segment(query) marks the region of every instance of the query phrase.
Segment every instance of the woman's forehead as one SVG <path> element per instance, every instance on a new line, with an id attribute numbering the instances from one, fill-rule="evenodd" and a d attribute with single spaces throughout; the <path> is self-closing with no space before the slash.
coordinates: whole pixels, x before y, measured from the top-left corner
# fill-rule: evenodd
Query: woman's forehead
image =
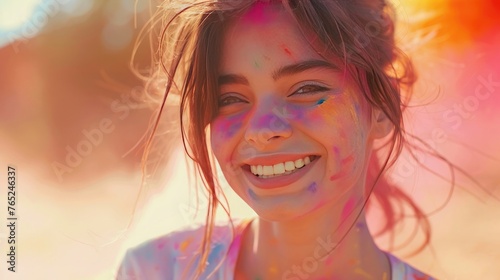
<path id="1" fill-rule="evenodd" d="M 305 60 L 318 59 L 323 59 L 311 45 L 309 39 L 305 37 L 299 26 L 288 12 L 282 8 L 273 8 L 266 10 L 265 15 L 257 12 L 269 7 L 262 5 L 252 8 L 240 18 L 232 22 L 225 35 L 222 46 L 222 60 L 220 66 L 221 71 L 233 70 L 230 68 L 246 67 L 246 65 L 259 64 L 258 59 L 264 62 L 280 64 L 287 63 L 294 63 Z"/>
<path id="2" fill-rule="evenodd" d="M 253 24 L 265 24 L 273 20 L 276 14 L 285 11 L 284 7 L 280 4 L 273 3 L 273 4 L 266 2 L 259 1 L 253 4 L 241 17 L 241 21 L 246 22 Z"/>

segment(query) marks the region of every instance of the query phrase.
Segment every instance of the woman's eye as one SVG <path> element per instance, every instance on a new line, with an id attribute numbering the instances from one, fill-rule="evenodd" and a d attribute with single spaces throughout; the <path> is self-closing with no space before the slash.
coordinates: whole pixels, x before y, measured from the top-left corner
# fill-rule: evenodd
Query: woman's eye
<path id="1" fill-rule="evenodd" d="M 328 91 L 329 89 L 325 87 L 316 85 L 305 85 L 300 88 L 292 94 L 300 94 L 298 95 L 306 94 L 304 95 L 311 94 L 315 94 L 313 93 Z"/>
<path id="2" fill-rule="evenodd" d="M 219 107 L 223 107 L 235 103 L 243 101 L 243 100 L 237 97 L 233 96 L 230 96 L 226 97 L 219 99 Z"/>

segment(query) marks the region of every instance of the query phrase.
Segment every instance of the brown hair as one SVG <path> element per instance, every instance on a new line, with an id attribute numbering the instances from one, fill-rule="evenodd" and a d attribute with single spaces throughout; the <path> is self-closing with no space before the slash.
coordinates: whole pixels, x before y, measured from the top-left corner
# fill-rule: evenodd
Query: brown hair
<path id="1" fill-rule="evenodd" d="M 357 83 L 367 101 L 375 108 L 379 108 L 390 120 L 394 128 L 383 148 L 371 157 L 367 178 L 367 190 L 380 205 L 386 219 L 380 234 L 390 232 L 404 216 L 396 214 L 394 203 L 409 205 L 425 234 L 425 241 L 418 251 L 430 242 L 430 227 L 426 216 L 406 193 L 393 185 L 381 174 L 396 161 L 404 146 L 408 144 L 403 124 L 403 113 L 408 103 L 416 77 L 410 60 L 396 47 L 393 8 L 384 0 L 284 0 L 274 1 L 252 0 L 213 0 L 209 1 L 198 1 L 194 4 L 190 1 L 168 1 L 160 12 L 160 17 L 167 20 L 161 34 L 158 60 L 162 68 L 152 76 L 152 80 L 166 76 L 166 86 L 160 102 L 160 109 L 145 151 L 144 162 L 147 158 L 155 131 L 161 118 L 167 98 L 171 93 L 180 97 L 180 128 L 185 151 L 195 164 L 195 171 L 202 179 L 203 185 L 210 195 L 205 230 L 197 272 L 198 278 L 203 272 L 209 253 L 212 228 L 217 207 L 221 205 L 218 180 L 215 176 L 213 158 L 209 153 L 206 136 L 206 128 L 218 112 L 217 90 L 217 68 L 221 55 L 221 49 L 224 33 L 232 19 L 241 15 L 257 2 L 271 2 L 283 5 L 304 32 L 319 37 L 323 50 L 316 50 L 326 57 L 336 57 Z"/>

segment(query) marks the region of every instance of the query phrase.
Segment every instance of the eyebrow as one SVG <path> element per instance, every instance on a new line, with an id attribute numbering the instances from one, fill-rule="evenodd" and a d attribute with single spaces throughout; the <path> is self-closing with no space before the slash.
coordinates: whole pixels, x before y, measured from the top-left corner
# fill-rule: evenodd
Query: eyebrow
<path id="1" fill-rule="evenodd" d="M 308 60 L 293 64 L 280 67 L 280 68 L 273 72 L 272 76 L 275 81 L 285 76 L 296 74 L 308 70 L 318 68 L 322 68 L 336 71 L 340 71 L 340 68 L 329 62 L 322 60 Z M 227 84 L 236 84 L 249 85 L 248 80 L 244 76 L 235 74 L 226 74 L 228 75 L 223 75 L 218 78 L 218 82 L 219 86 Z"/>

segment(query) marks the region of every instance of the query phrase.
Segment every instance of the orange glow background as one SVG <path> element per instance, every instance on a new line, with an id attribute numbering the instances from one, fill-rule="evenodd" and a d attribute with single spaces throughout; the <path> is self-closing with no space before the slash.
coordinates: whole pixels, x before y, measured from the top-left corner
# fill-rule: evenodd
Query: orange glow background
<path id="1" fill-rule="evenodd" d="M 200 196 L 197 216 L 195 191 L 186 173 L 185 161 L 178 132 L 165 131 L 159 139 L 166 150 L 152 160 L 161 160 L 157 175 L 149 179 L 149 193 L 140 197 L 142 142 L 153 111 L 137 93 L 142 84 L 132 73 L 129 66 L 135 38 L 149 17 L 149 11 L 161 2 L 128 0 L 86 1 L 80 0 L 26 0 L 21 4 L 0 4 L 0 152 L 0 183 L 3 187 L 0 196 L 0 218 L 6 222 L 7 165 L 16 166 L 18 175 L 16 193 L 17 235 L 17 273 L 8 272 L 5 261 L 8 235 L 4 224 L 0 228 L 0 279 L 112 279 L 125 248 L 191 223 L 203 221 L 205 200 Z M 415 257 L 405 256 L 418 242 L 418 238 L 406 248 L 393 251 L 395 255 L 439 279 L 496 279 L 500 273 L 500 201 L 500 126 L 500 4 L 492 0 L 394 1 L 398 17 L 398 36 L 404 50 L 414 59 L 420 78 L 414 94 L 414 106 L 409 112 L 408 127 L 480 182 L 480 186 L 460 175 L 452 196 L 445 208 L 430 217 L 433 233 L 430 247 Z M 394 178 L 428 213 L 443 204 L 450 189 L 449 183 L 425 172 L 404 153 L 394 171 Z M 248 217 L 254 213 L 225 185 L 233 217 Z M 140 68 L 150 64 L 150 51 L 143 47 L 134 62 Z M 447 175 L 446 167 L 429 158 L 424 164 Z M 167 111 L 166 118 L 175 118 L 178 112 L 173 108 Z M 377 214 L 371 213 L 371 226 L 377 227 Z M 138 196 L 141 200 L 133 221 L 132 214 Z M 409 235 L 402 228 L 400 243 Z M 387 240 L 382 237 L 377 241 L 385 248 Z"/>

